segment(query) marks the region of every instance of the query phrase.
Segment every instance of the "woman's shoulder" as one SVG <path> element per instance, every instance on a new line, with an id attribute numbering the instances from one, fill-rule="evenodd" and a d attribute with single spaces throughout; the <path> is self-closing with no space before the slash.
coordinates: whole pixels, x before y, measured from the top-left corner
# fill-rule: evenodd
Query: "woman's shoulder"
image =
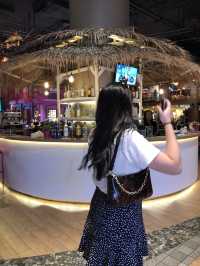
<path id="1" fill-rule="evenodd" d="M 138 138 L 143 138 L 143 136 L 135 129 L 126 129 L 124 132 L 124 137 L 128 139 L 133 139 L 134 140 Z"/>
<path id="2" fill-rule="evenodd" d="M 128 149 L 131 149 L 134 145 L 134 147 L 141 148 L 146 146 L 147 143 L 148 145 L 148 140 L 141 134 L 135 129 L 128 129 L 126 130 L 125 130 L 123 139 L 124 143 L 124 145 L 126 145 Z"/>

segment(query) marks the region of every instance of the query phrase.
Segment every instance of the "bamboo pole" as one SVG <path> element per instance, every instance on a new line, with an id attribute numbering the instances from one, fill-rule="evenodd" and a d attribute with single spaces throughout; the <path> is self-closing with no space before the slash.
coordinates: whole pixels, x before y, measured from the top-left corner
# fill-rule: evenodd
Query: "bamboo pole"
<path id="1" fill-rule="evenodd" d="M 95 93 L 95 97 L 98 98 L 99 88 L 99 76 L 98 65 L 96 64 L 94 65 L 91 67 L 90 66 L 90 71 L 91 71 L 94 77 L 94 85 Z"/>
<path id="2" fill-rule="evenodd" d="M 60 92 L 60 75 L 59 70 L 57 67 L 56 78 L 56 83 L 57 99 L 57 114 L 58 122 L 60 121 L 61 115 L 61 107 Z"/>
<path id="3" fill-rule="evenodd" d="M 100 87 L 99 80 L 101 76 L 104 72 L 107 69 L 104 67 L 100 67 L 100 70 L 97 64 L 96 64 L 92 67 L 90 67 L 90 69 L 93 75 L 94 75 L 95 89 L 95 97 L 98 98 L 99 91 Z"/>
<path id="4" fill-rule="evenodd" d="M 138 117 L 139 115 L 139 121 L 142 121 L 142 114 L 143 106 L 142 99 L 143 83 L 142 68 L 142 61 L 140 58 L 139 65 L 139 81 L 140 79 L 139 85 L 139 89 L 138 87 L 139 91 L 139 112 Z"/>
<path id="5" fill-rule="evenodd" d="M 32 84 L 33 82 L 33 81 L 25 79 L 15 74 L 10 73 L 4 70 L 1 70 L 0 68 L 0 72 L 5 74 L 13 78 L 18 79 L 27 83 Z"/>

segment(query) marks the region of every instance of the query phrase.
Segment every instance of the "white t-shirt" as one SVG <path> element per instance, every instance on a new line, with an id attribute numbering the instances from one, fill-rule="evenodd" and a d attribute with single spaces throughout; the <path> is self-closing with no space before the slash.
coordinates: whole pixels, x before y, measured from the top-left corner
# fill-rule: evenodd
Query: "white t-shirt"
<path id="1" fill-rule="evenodd" d="M 125 175 L 135 173 L 146 168 L 157 155 L 159 154 L 160 150 L 142 136 L 141 134 L 134 130 L 126 130 L 121 139 L 119 144 L 117 153 L 113 169 L 113 172 L 117 175 Z M 95 184 L 99 189 L 105 193 L 107 193 L 107 181 L 106 177 L 102 178 L 100 181 L 96 180 L 95 176 L 93 176 L 93 180 Z"/>

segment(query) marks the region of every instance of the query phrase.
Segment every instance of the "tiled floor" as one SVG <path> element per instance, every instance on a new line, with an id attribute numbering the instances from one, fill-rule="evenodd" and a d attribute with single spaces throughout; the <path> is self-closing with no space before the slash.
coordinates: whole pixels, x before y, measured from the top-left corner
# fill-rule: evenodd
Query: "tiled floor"
<path id="1" fill-rule="evenodd" d="M 198 218 L 191 219 L 179 224 L 166 228 L 152 232 L 148 234 L 149 252 L 149 257 L 145 258 L 144 266 L 188 266 L 192 264 L 200 255 L 200 217 L 196 217 Z M 23 259 L 10 260 L 4 261 L 0 261 L 0 266 L 66 266 L 82 266 L 86 264 L 79 253 L 75 251 L 68 251 L 64 252 L 43 256 L 37 256 Z M 197 261 L 193 266 L 200 266 Z"/>
<path id="2" fill-rule="evenodd" d="M 189 240 L 178 246 L 169 250 L 169 251 L 163 253 L 146 261 L 145 260 L 144 266 L 187 266 L 192 265 L 196 266 L 200 265 L 200 260 L 198 263 L 198 261 L 200 257 L 200 231 L 199 234 Z"/>
<path id="3" fill-rule="evenodd" d="M 176 225 L 171 226 L 167 228 L 162 228 L 164 229 L 154 231 L 148 234 L 149 253 L 149 257 L 147 259 L 158 256 L 161 254 L 169 252 L 175 248 L 180 245 L 185 245 L 181 248 L 187 253 L 189 248 L 195 248 L 199 245 L 200 247 L 200 240 L 198 236 L 200 237 L 200 217 L 199 217 L 192 219 L 188 220 Z M 195 239 L 194 241 L 190 240 L 194 238 Z"/>

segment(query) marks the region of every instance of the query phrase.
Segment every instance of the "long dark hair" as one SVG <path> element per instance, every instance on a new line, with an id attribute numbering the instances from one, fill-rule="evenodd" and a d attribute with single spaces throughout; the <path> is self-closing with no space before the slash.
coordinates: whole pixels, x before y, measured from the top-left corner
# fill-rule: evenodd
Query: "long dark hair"
<path id="1" fill-rule="evenodd" d="M 99 180 L 104 177 L 108 170 L 110 164 L 111 156 L 111 150 L 115 136 L 119 133 L 123 133 L 126 129 L 130 129 L 134 128 L 134 124 L 132 114 L 131 93 L 129 89 L 124 87 L 120 85 L 110 85 L 100 91 L 97 104 L 96 115 L 96 126 L 92 134 L 92 139 L 89 145 L 88 152 L 84 157 L 81 164 L 80 169 L 88 167 L 88 168 L 93 167 L 95 171 L 96 175 L 96 179 Z"/>

